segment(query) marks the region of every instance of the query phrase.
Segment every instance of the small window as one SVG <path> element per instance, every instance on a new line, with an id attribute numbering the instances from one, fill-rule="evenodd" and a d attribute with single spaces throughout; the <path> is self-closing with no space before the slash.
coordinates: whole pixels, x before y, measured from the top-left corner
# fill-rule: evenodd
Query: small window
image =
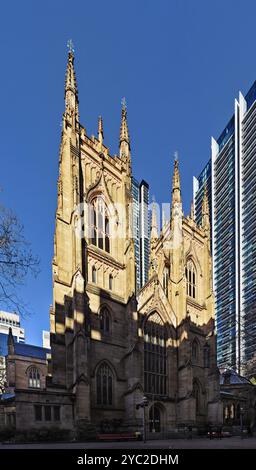
<path id="1" fill-rule="evenodd" d="M 39 370 L 35 367 L 31 367 L 29 371 L 28 380 L 28 384 L 29 388 L 40 388 L 40 375 Z"/>
<path id="2" fill-rule="evenodd" d="M 60 421 L 60 406 L 54 406 L 54 421 Z"/>
<path id="3" fill-rule="evenodd" d="M 111 273 L 109 276 L 109 290 L 113 290 L 113 277 Z"/>
<path id="4" fill-rule="evenodd" d="M 45 414 L 45 421 L 51 421 L 51 406 L 46 405 L 44 408 Z"/>
<path id="5" fill-rule="evenodd" d="M 34 406 L 35 416 L 35 420 L 38 421 L 42 421 L 42 406 L 40 405 L 36 405 Z"/>
<path id="6" fill-rule="evenodd" d="M 95 283 L 96 283 L 96 269 L 94 265 L 92 268 L 92 282 Z"/>

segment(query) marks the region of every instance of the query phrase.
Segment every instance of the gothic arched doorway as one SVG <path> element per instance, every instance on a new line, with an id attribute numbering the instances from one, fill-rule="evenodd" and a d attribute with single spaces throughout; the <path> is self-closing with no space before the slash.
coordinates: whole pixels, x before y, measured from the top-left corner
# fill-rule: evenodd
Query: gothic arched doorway
<path id="1" fill-rule="evenodd" d="M 161 426 L 162 426 L 161 419 L 161 412 L 160 408 L 156 405 L 152 405 L 149 412 L 149 428 L 150 432 L 154 432 L 159 433 L 162 431 Z"/>

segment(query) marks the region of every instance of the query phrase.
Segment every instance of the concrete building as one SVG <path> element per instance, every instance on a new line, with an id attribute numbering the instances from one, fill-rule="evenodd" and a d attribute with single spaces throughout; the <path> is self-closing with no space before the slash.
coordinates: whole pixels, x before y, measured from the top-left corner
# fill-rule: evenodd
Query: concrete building
<path id="1" fill-rule="evenodd" d="M 50 349 L 50 332 L 48 331 L 43 331 L 42 333 L 43 347 L 47 349 Z"/>
<path id="2" fill-rule="evenodd" d="M 25 342 L 25 332 L 24 328 L 21 327 L 19 315 L 17 313 L 1 311 L 0 309 L 0 334 L 3 334 L 8 335 L 9 331 L 10 326 L 11 327 L 13 332 L 13 336 L 15 337 L 17 342 Z"/>

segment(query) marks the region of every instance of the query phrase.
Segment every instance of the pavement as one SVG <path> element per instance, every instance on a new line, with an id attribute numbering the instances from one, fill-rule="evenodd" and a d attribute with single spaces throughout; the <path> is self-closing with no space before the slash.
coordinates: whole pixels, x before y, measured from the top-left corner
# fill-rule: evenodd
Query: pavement
<path id="1" fill-rule="evenodd" d="M 148 441 L 145 443 L 140 441 L 130 442 L 103 442 L 67 443 L 55 443 L 21 444 L 0 444 L 0 451 L 6 449 L 84 449 L 82 450 L 91 449 L 168 449 L 172 449 L 176 450 L 185 449 L 256 449 L 256 437 L 246 438 L 242 439 L 238 436 L 229 437 L 220 439 L 198 438 L 188 439 L 152 440 Z"/>

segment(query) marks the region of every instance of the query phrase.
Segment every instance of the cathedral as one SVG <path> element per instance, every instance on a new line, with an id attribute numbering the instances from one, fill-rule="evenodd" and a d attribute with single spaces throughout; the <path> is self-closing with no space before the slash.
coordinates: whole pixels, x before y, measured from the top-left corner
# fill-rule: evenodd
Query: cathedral
<path id="1" fill-rule="evenodd" d="M 201 226 L 196 225 L 192 206 L 190 215 L 185 218 L 182 207 L 181 188 L 178 161 L 174 161 L 170 216 L 159 234 L 155 204 L 153 205 L 150 238 L 150 265 L 148 282 L 136 293 L 136 264 L 133 235 L 131 228 L 132 210 L 132 164 L 126 105 L 122 103 L 119 154 L 111 156 L 104 143 L 103 120 L 99 118 L 98 135 L 89 137 L 79 118 L 78 95 L 74 65 L 74 54 L 70 49 L 66 74 L 65 99 L 59 160 L 58 195 L 55 226 L 53 266 L 53 305 L 50 310 L 51 356 L 44 388 L 16 391 L 16 426 L 29 427 L 51 426 L 51 419 L 46 419 L 45 408 L 51 407 L 58 417 L 62 427 L 71 429 L 80 423 L 88 423 L 100 432 L 127 431 L 142 431 L 143 409 L 137 405 L 147 397 L 146 420 L 148 433 L 165 433 L 189 425 L 198 428 L 221 421 L 222 414 L 219 395 L 219 375 L 216 362 L 216 354 L 210 244 L 210 220 L 206 189 L 203 200 Z"/>

